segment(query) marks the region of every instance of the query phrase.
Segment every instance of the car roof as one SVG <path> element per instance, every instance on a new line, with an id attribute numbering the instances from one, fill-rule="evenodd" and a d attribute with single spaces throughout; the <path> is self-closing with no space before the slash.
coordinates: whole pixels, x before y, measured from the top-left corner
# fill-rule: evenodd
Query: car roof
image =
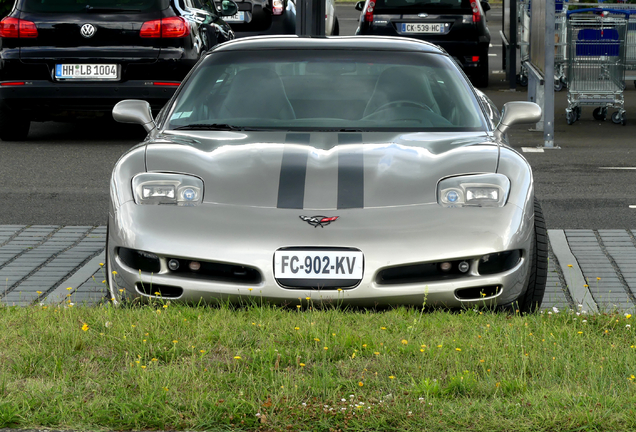
<path id="1" fill-rule="evenodd" d="M 216 46 L 211 52 L 272 49 L 318 49 L 351 50 L 398 51 L 405 51 L 447 54 L 444 50 L 434 44 L 424 41 L 406 38 L 386 36 L 359 36 L 317 37 L 290 35 L 277 35 L 275 36 L 260 36 L 236 39 Z"/>

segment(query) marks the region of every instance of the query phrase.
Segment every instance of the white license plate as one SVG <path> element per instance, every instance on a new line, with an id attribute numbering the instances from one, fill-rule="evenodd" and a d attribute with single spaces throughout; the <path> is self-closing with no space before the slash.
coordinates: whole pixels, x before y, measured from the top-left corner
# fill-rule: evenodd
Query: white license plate
<path id="1" fill-rule="evenodd" d="M 362 279 L 363 273 L 363 253 L 359 251 L 339 251 L 311 250 L 304 251 L 300 250 L 283 250 L 275 252 L 274 263 L 274 274 L 277 279 L 353 279 L 358 280 Z"/>
<path id="2" fill-rule="evenodd" d="M 443 24 L 437 23 L 428 24 L 418 23 L 402 23 L 402 33 L 418 33 L 422 34 L 431 33 L 442 33 L 443 29 Z"/>
<path id="3" fill-rule="evenodd" d="M 245 13 L 242 11 L 240 11 L 236 14 L 231 16 L 223 17 L 223 20 L 227 22 L 244 22 L 245 20 Z"/>
<path id="4" fill-rule="evenodd" d="M 57 64 L 55 70 L 55 79 L 72 79 L 115 80 L 119 78 L 118 73 L 119 69 L 117 64 Z"/>

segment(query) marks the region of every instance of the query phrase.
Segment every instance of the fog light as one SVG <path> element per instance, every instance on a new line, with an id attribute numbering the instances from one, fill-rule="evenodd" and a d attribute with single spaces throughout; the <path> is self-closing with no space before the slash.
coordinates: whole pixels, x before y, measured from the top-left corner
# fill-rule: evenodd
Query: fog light
<path id="1" fill-rule="evenodd" d="M 458 268 L 460 272 L 465 273 L 469 270 L 470 266 L 468 262 L 464 261 L 463 261 L 459 263 Z"/>
<path id="2" fill-rule="evenodd" d="M 440 264 L 440 269 L 445 272 L 447 272 L 451 270 L 452 266 L 453 265 L 449 262 L 444 262 Z"/>
<path id="3" fill-rule="evenodd" d="M 191 261 L 189 264 L 189 267 L 191 271 L 197 271 L 200 269 L 201 265 L 200 263 L 195 261 Z"/>
<path id="4" fill-rule="evenodd" d="M 175 259 L 170 259 L 168 263 L 168 266 L 170 270 L 175 271 L 179 269 L 180 265 L 179 261 Z"/>

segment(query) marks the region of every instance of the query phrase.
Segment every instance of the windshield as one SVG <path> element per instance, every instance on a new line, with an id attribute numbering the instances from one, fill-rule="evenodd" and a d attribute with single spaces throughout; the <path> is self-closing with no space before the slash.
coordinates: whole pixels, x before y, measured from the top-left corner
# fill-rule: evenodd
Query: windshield
<path id="1" fill-rule="evenodd" d="M 168 117 L 167 129 L 266 129 L 359 131 L 366 130 L 483 131 L 486 127 L 476 98 L 464 78 L 450 59 L 442 55 L 410 52 L 330 50 L 272 50 L 215 53 L 207 57 L 190 78 L 176 100 Z"/>
<path id="2" fill-rule="evenodd" d="M 22 5 L 21 9 L 28 12 L 47 12 L 60 13 L 77 12 L 96 13 L 109 12 L 156 11 L 165 9 L 167 6 L 167 0 L 25 0 Z"/>

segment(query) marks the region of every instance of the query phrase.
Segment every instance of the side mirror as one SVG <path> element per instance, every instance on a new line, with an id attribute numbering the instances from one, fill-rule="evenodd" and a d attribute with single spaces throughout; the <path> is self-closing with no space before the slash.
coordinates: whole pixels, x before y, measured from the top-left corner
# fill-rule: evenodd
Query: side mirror
<path id="1" fill-rule="evenodd" d="M 488 1 L 480 1 L 481 5 L 484 12 L 489 12 L 487 11 L 491 10 L 491 7 Z"/>
<path id="2" fill-rule="evenodd" d="M 365 1 L 360 1 L 355 4 L 355 10 L 362 11 L 363 11 L 365 3 Z"/>
<path id="3" fill-rule="evenodd" d="M 152 111 L 149 103 L 142 100 L 134 100 L 123 100 L 116 104 L 112 112 L 113 117 L 116 121 L 121 123 L 138 124 L 142 125 L 146 131 L 149 133 L 156 128 L 152 114 Z"/>
<path id="4" fill-rule="evenodd" d="M 501 119 L 494 133 L 498 139 L 502 139 L 504 135 L 510 127 L 517 124 L 532 123 L 536 123 L 541 120 L 542 112 L 540 106 L 532 102 L 518 101 L 514 101 L 504 104 Z"/>
<path id="5" fill-rule="evenodd" d="M 220 12 L 222 16 L 232 16 L 238 13 L 238 6 L 234 1 L 230 0 L 223 0 L 221 3 L 221 7 Z"/>

